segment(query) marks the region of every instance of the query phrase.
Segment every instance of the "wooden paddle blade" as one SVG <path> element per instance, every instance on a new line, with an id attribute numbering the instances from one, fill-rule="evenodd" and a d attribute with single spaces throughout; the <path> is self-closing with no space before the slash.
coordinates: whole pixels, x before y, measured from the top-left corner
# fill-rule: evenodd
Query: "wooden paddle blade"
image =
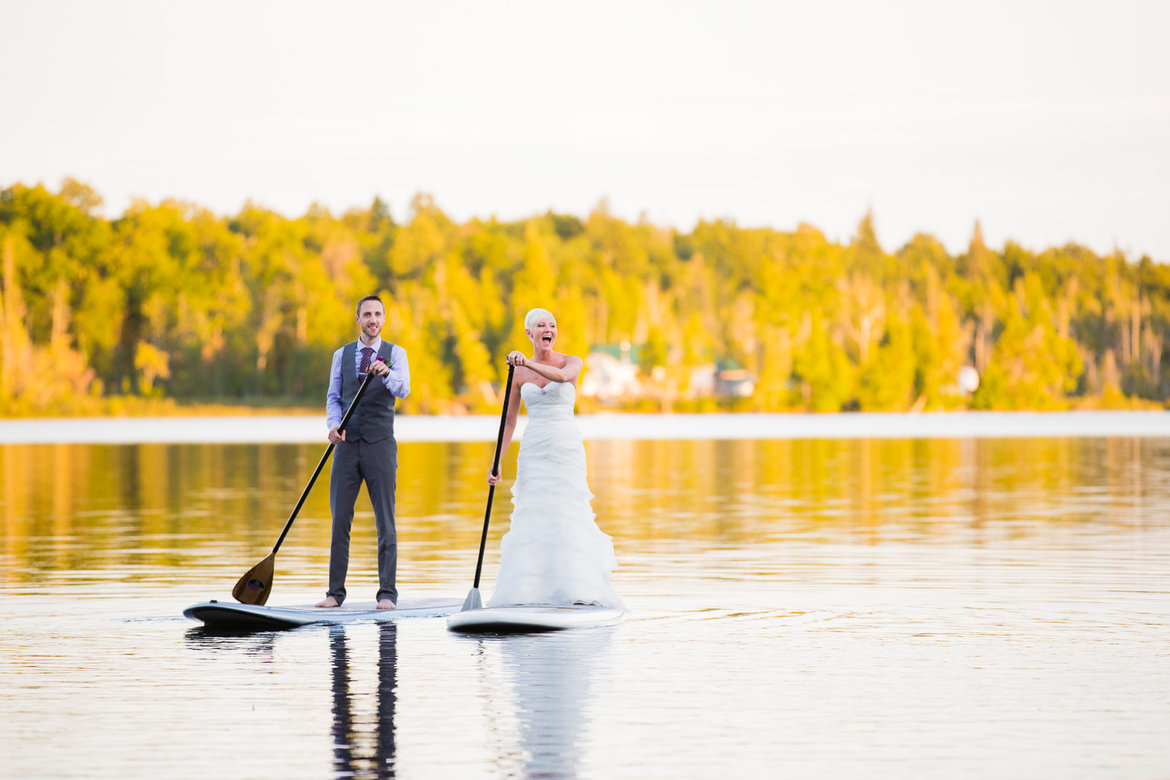
<path id="1" fill-rule="evenodd" d="M 273 579 L 274 569 L 275 552 L 272 552 L 244 575 L 240 579 L 233 589 L 232 594 L 237 601 L 243 603 L 263 606 L 268 599 Z"/>

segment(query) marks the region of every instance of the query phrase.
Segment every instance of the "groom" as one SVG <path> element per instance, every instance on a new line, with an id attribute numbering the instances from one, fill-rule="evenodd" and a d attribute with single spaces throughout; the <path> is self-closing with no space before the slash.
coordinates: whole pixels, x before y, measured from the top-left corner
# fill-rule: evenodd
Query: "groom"
<path id="1" fill-rule="evenodd" d="M 382 340 L 380 336 L 385 320 L 384 304 L 377 295 L 367 295 L 357 303 L 356 318 L 359 330 L 359 339 L 342 347 L 333 354 L 327 397 L 328 440 L 335 445 L 331 470 L 330 497 L 332 529 L 328 592 L 326 598 L 315 606 L 323 608 L 339 608 L 346 596 L 345 582 L 348 566 L 350 533 L 356 498 L 364 480 L 374 509 L 377 533 L 377 552 L 379 581 L 377 609 L 394 609 L 397 601 L 396 578 L 397 541 L 394 516 L 397 461 L 397 447 L 393 429 L 395 399 L 408 397 L 410 389 L 410 376 L 406 353 L 401 347 Z M 337 430 L 344 413 L 353 400 L 366 372 L 373 376 L 344 431 Z"/>

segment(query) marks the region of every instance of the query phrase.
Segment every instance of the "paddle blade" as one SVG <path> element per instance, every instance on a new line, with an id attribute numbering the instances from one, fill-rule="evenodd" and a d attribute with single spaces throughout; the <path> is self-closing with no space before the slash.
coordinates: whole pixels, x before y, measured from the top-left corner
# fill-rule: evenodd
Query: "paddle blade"
<path id="1" fill-rule="evenodd" d="M 464 611 L 479 609 L 483 607 L 481 596 L 478 588 L 473 587 L 466 598 L 461 610 Z"/>
<path id="2" fill-rule="evenodd" d="M 275 551 L 257 564 L 242 577 L 233 588 L 232 595 L 238 601 L 245 604 L 264 605 L 268 598 L 273 580 Z"/>

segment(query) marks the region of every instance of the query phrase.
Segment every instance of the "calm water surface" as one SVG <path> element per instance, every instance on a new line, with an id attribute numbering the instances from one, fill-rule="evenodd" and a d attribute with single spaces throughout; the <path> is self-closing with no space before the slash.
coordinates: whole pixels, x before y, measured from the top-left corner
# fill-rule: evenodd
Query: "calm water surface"
<path id="1" fill-rule="evenodd" d="M 228 598 L 235 580 L 267 553 L 322 451 L 319 444 L 11 444 L 0 446 L 0 610 L 0 775 L 6 778 L 255 777 L 885 777 L 1165 778 L 1170 772 L 1170 438 L 1050 438 L 707 440 L 595 440 L 587 443 L 595 509 L 623 564 L 614 580 L 632 612 L 618 628 L 515 637 L 473 638 L 450 634 L 437 619 L 228 636 L 212 635 L 179 614 L 191 602 Z M 403 442 L 398 475 L 401 597 L 465 596 L 474 574 L 491 442 Z M 278 556 L 273 605 L 319 599 L 327 572 L 328 492 L 323 483 L 311 496 Z M 363 497 L 355 527 L 350 597 L 370 600 L 375 591 L 372 514 Z M 510 506 L 507 491 L 498 491 L 482 589 L 488 595 Z"/>

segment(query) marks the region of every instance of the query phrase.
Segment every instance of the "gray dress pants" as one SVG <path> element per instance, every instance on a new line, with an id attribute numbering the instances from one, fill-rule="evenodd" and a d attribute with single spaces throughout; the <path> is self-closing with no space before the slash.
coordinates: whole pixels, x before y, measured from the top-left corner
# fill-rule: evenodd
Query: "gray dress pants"
<path id="1" fill-rule="evenodd" d="M 361 485 L 364 480 L 374 510 L 377 534 L 377 554 L 379 578 L 378 600 L 388 598 L 397 603 L 396 575 L 397 547 L 395 520 L 395 503 L 397 456 L 396 440 L 392 436 L 374 443 L 361 439 L 336 445 L 331 469 L 330 498 L 332 529 L 328 595 L 343 603 L 346 595 L 345 582 L 348 566 L 350 534 L 354 513 L 354 507 Z"/>

